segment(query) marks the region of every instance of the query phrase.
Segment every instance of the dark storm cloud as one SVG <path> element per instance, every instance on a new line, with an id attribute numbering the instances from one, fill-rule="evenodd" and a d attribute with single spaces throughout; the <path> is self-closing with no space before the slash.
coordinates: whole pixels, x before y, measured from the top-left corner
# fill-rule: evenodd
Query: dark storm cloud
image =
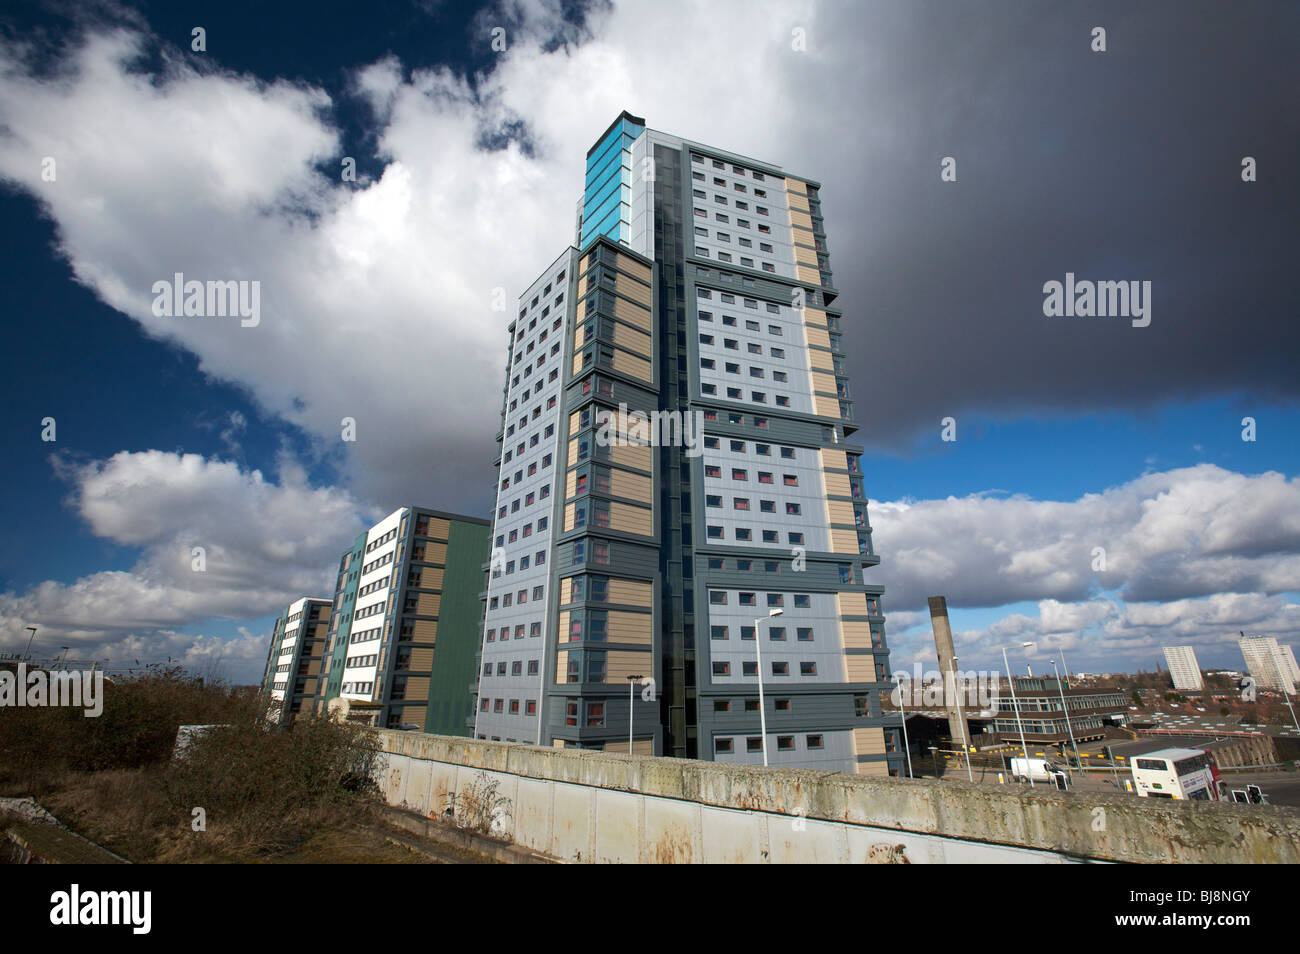
<path id="1" fill-rule="evenodd" d="M 920 432 L 937 435 L 940 417 L 965 412 L 1004 414 L 1146 408 L 1161 402 L 1245 391 L 1260 400 L 1294 399 L 1300 389 L 1297 273 L 1300 149 L 1300 6 L 1284 3 L 1092 5 L 910 3 L 869 8 L 830 5 L 815 30 L 830 47 L 804 81 L 810 110 L 833 112 L 834 141 L 800 144 L 823 188 L 832 264 L 846 311 L 846 344 L 864 442 L 901 444 Z M 1124 319 L 1043 317 L 1043 283 L 1064 280 L 1068 271 L 1080 279 L 1151 281 L 1151 325 L 1140 329 Z M 1246 155 L 1258 161 L 1258 182 L 1243 183 L 1240 163 Z M 940 182 L 940 161 L 956 158 L 957 182 Z M 1090 50 L 1094 26 L 1106 28 L 1106 53 Z"/>

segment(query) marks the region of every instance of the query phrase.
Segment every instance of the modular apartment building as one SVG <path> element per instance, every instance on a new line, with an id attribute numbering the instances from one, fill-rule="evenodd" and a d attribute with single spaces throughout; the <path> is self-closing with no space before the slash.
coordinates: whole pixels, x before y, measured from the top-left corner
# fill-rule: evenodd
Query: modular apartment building
<path id="1" fill-rule="evenodd" d="M 625 111 L 589 150 L 576 238 L 524 293 L 509 332 L 491 568 L 480 656 L 473 733 L 482 738 L 615 751 L 634 752 L 754 764 L 764 759 L 758 705 L 760 648 L 770 764 L 883 774 L 900 770 L 897 717 L 882 714 L 879 694 L 890 689 L 880 587 L 865 584 L 863 571 L 879 562 L 872 548 L 859 446 L 849 440 L 858 427 L 846 373 L 839 306 L 828 259 L 818 183 L 728 151 L 657 132 Z"/>
<path id="2" fill-rule="evenodd" d="M 1296 691 L 1296 681 L 1300 679 L 1300 670 L 1296 669 L 1294 656 L 1288 647 L 1280 645 L 1275 637 L 1243 637 L 1239 643 L 1248 671 L 1259 689 L 1281 691 L 1289 695 Z"/>
<path id="3" fill-rule="evenodd" d="M 332 605 L 328 599 L 305 597 L 292 602 L 275 621 L 262 688 L 269 700 L 268 718 L 280 724 L 290 724 L 306 703 L 310 712 L 318 686 L 324 657 Z"/>
<path id="4" fill-rule="evenodd" d="M 340 559 L 323 668 L 313 706 L 318 714 L 342 710 L 348 719 L 371 725 L 465 736 L 482 614 L 481 602 L 488 551 L 489 521 L 410 506 L 399 508 L 358 536 Z"/>
<path id="5" fill-rule="evenodd" d="M 1193 648 L 1189 646 L 1177 646 L 1173 647 L 1164 647 L 1163 651 L 1175 690 L 1190 691 L 1202 691 L 1204 687 L 1204 680 Z"/>

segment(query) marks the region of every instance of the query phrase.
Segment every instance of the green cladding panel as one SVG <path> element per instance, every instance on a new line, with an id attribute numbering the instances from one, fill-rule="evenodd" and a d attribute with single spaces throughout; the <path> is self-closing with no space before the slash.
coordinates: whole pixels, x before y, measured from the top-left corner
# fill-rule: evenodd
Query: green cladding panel
<path id="1" fill-rule="evenodd" d="M 477 680 L 476 657 L 479 647 L 483 606 L 479 596 L 485 585 L 484 563 L 488 560 L 491 528 L 487 523 L 472 523 L 451 519 L 438 621 L 436 645 L 430 683 L 425 732 L 433 734 L 468 737 L 472 734 L 465 722 L 471 717 L 473 700 L 468 687 Z"/>

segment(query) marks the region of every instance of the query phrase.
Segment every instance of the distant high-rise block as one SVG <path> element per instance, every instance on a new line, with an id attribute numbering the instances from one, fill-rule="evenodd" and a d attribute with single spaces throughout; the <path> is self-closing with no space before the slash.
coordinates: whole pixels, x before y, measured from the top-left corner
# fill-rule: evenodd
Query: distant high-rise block
<path id="1" fill-rule="evenodd" d="M 445 735 L 468 735 L 471 690 L 482 615 L 480 596 L 486 578 L 489 521 L 415 507 L 402 507 L 359 535 L 340 560 L 325 660 L 313 707 L 319 713 L 342 708 L 351 720 L 382 727 L 410 729 Z"/>
<path id="2" fill-rule="evenodd" d="M 879 562 L 872 548 L 860 446 L 849 442 L 859 425 L 846 374 L 840 309 L 829 263 L 819 184 L 762 162 L 650 129 L 624 112 L 589 150 L 576 238 L 521 296 L 506 358 L 492 560 L 479 667 L 474 732 L 482 738 L 627 752 L 645 753 L 758 764 L 764 758 L 757 695 L 762 678 L 771 764 L 885 774 L 902 765 L 897 730 L 881 712 L 880 694 L 891 690 L 880 586 L 865 585 L 862 570 Z"/>
<path id="3" fill-rule="evenodd" d="M 290 604 L 274 624 L 262 688 L 269 700 L 268 718 L 286 725 L 301 711 L 305 702 L 310 712 L 312 698 L 317 691 L 326 644 L 331 608 L 330 600 L 321 598 L 300 598 Z"/>
<path id="4" fill-rule="evenodd" d="M 1163 652 L 1176 690 L 1199 691 L 1204 690 L 1204 681 L 1192 646 L 1164 647 Z"/>
<path id="5" fill-rule="evenodd" d="M 1240 645 L 1248 670 L 1258 688 L 1276 690 L 1294 694 L 1296 680 L 1292 670 L 1294 656 L 1288 658 L 1284 647 L 1280 647 L 1276 639 L 1272 637 L 1247 637 L 1240 640 Z"/>

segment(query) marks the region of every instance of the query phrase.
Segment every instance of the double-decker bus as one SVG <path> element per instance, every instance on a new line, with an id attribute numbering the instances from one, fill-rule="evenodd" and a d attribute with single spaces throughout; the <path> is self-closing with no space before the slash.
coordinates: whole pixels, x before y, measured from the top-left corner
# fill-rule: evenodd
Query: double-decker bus
<path id="1" fill-rule="evenodd" d="M 1170 748 L 1132 757 L 1131 770 L 1135 791 L 1141 797 L 1200 800 L 1219 800 L 1218 769 L 1204 749 Z"/>

